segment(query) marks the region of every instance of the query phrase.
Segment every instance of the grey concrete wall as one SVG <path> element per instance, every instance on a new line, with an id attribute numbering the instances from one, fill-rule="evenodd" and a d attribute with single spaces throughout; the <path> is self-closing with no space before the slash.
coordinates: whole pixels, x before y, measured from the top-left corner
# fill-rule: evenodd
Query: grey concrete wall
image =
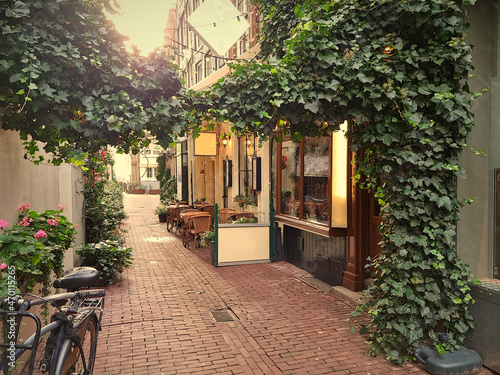
<path id="1" fill-rule="evenodd" d="M 486 153 L 486 157 L 477 156 L 469 149 L 464 150 L 460 163 L 466 170 L 467 178 L 459 180 L 459 198 L 474 198 L 474 204 L 463 207 L 458 225 L 458 252 L 461 257 L 470 267 L 477 278 L 493 278 L 493 168 L 500 168 L 500 153 L 498 149 L 500 142 L 500 115 L 500 95 L 497 76 L 497 28 L 498 12 L 496 3 L 489 0 L 479 0 L 471 9 L 469 41 L 474 47 L 473 60 L 476 76 L 470 80 L 469 84 L 472 91 L 488 90 L 484 95 L 475 101 L 473 108 L 475 115 L 475 125 L 467 146 Z"/>
<path id="2" fill-rule="evenodd" d="M 78 232 L 77 244 L 82 243 L 84 239 L 84 228 L 82 220 L 82 212 L 83 196 L 77 193 L 82 190 L 80 181 L 81 173 L 79 169 L 66 164 L 58 167 L 46 164 L 36 165 L 24 159 L 24 150 L 17 132 L 0 130 L 0 219 L 4 220 L 12 225 L 18 221 L 19 206 L 25 203 L 30 203 L 33 209 L 39 211 L 50 209 L 57 209 L 57 204 L 62 204 L 68 207 L 64 215 L 72 222 L 79 225 Z M 64 259 L 66 268 L 72 268 L 77 260 L 74 252 L 71 248 Z"/>

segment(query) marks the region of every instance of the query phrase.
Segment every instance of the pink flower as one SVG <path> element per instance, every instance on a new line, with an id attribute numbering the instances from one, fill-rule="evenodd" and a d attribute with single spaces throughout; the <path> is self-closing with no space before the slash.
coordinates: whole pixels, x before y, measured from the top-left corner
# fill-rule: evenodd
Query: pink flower
<path id="1" fill-rule="evenodd" d="M 1 263 L 0 266 L 1 271 L 2 270 L 6 268 L 7 266 L 7 264 L 5 263 Z"/>
<path id="2" fill-rule="evenodd" d="M 3 220 L 0 220 L 0 229 L 4 229 L 3 228 L 8 226 L 9 224 L 9 223 Z"/>
<path id="3" fill-rule="evenodd" d="M 31 205 L 28 203 L 26 203 L 22 205 L 19 207 L 20 212 L 21 211 L 25 211 L 31 208 Z"/>
<path id="4" fill-rule="evenodd" d="M 40 230 L 35 234 L 35 238 L 38 239 L 40 239 L 44 237 L 48 237 L 48 236 L 45 231 L 41 230 Z"/>
<path id="5" fill-rule="evenodd" d="M 58 224 L 58 220 L 54 219 L 49 219 L 48 218 L 47 223 L 52 226 L 57 226 Z"/>
<path id="6" fill-rule="evenodd" d="M 27 217 L 25 217 L 17 224 L 20 225 L 25 226 L 29 226 L 30 223 L 34 221 L 32 220 L 34 219 L 30 218 L 29 221 Z"/>
<path id="7" fill-rule="evenodd" d="M 60 209 L 59 210 L 63 211 L 67 209 L 67 206 L 60 204 L 59 204 L 56 206 Z"/>

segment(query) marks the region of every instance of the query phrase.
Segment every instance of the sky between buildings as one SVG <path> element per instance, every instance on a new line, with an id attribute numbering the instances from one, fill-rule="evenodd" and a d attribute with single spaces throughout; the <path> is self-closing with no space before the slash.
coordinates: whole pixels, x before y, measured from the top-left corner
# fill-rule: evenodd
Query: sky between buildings
<path id="1" fill-rule="evenodd" d="M 176 0 L 117 0 L 121 7 L 120 15 L 107 15 L 114 23 L 118 31 L 122 34 L 130 37 L 129 43 L 136 45 L 143 55 L 147 55 L 156 48 L 162 46 L 163 40 L 164 30 L 166 26 L 169 10 L 176 6 Z"/>

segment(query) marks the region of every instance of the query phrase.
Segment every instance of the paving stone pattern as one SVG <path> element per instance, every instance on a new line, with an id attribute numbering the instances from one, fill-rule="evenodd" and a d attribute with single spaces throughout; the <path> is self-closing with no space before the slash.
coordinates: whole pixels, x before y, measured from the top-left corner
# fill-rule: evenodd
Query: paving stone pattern
<path id="1" fill-rule="evenodd" d="M 107 288 L 105 314 L 99 340 L 95 374 L 329 374 L 362 374 L 381 375 L 404 374 L 427 374 L 418 365 L 408 364 L 402 367 L 388 364 L 383 357 L 369 357 L 366 340 L 357 333 L 351 333 L 345 321 L 353 309 L 352 305 L 336 296 L 311 287 L 299 280 L 312 275 L 286 262 L 214 268 L 211 264 L 208 248 L 185 249 L 179 236 L 168 232 L 164 223 L 159 223 L 153 211 L 159 203 L 159 196 L 139 195 L 125 195 L 125 208 L 128 216 L 122 227 L 128 231 L 127 242 L 133 249 L 133 267 L 124 271 L 121 279 Z M 209 311 L 230 310 L 237 319 L 229 322 L 216 322 Z"/>

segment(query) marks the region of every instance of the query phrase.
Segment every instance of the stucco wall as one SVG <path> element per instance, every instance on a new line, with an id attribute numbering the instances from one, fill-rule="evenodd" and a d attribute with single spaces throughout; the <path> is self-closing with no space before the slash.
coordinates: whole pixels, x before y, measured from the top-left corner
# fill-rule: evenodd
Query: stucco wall
<path id="1" fill-rule="evenodd" d="M 72 222 L 79 225 L 78 232 L 77 244 L 82 243 L 84 231 L 82 219 L 82 210 L 83 196 L 77 193 L 82 190 L 80 181 L 81 173 L 79 169 L 66 164 L 58 167 L 46 164 L 36 165 L 24 159 L 24 151 L 17 132 L 0 130 L 0 184 L 1 188 L 0 199 L 0 219 L 4 220 L 12 225 L 17 222 L 20 204 L 29 203 L 35 211 L 43 211 L 49 209 L 57 209 L 57 204 L 62 204 L 68 207 L 64 215 Z M 76 259 L 74 251 L 70 250 L 65 258 L 65 267 L 70 268 L 74 266 Z"/>
<path id="2" fill-rule="evenodd" d="M 488 0 L 479 0 L 471 9 L 469 41 L 474 47 L 473 54 L 473 62 L 476 76 L 468 82 L 472 91 L 488 90 L 485 94 L 476 100 L 473 106 L 475 117 L 475 126 L 471 134 L 468 146 L 485 153 L 486 157 L 477 156 L 468 149 L 464 151 L 459 163 L 466 169 L 467 179 L 459 179 L 459 198 L 474 198 L 474 204 L 463 207 L 458 225 L 458 234 L 457 238 L 459 255 L 470 267 L 477 278 L 493 277 L 493 168 L 500 168 L 499 138 L 498 129 L 498 110 L 499 96 L 497 78 L 497 17 L 497 6 Z"/>

